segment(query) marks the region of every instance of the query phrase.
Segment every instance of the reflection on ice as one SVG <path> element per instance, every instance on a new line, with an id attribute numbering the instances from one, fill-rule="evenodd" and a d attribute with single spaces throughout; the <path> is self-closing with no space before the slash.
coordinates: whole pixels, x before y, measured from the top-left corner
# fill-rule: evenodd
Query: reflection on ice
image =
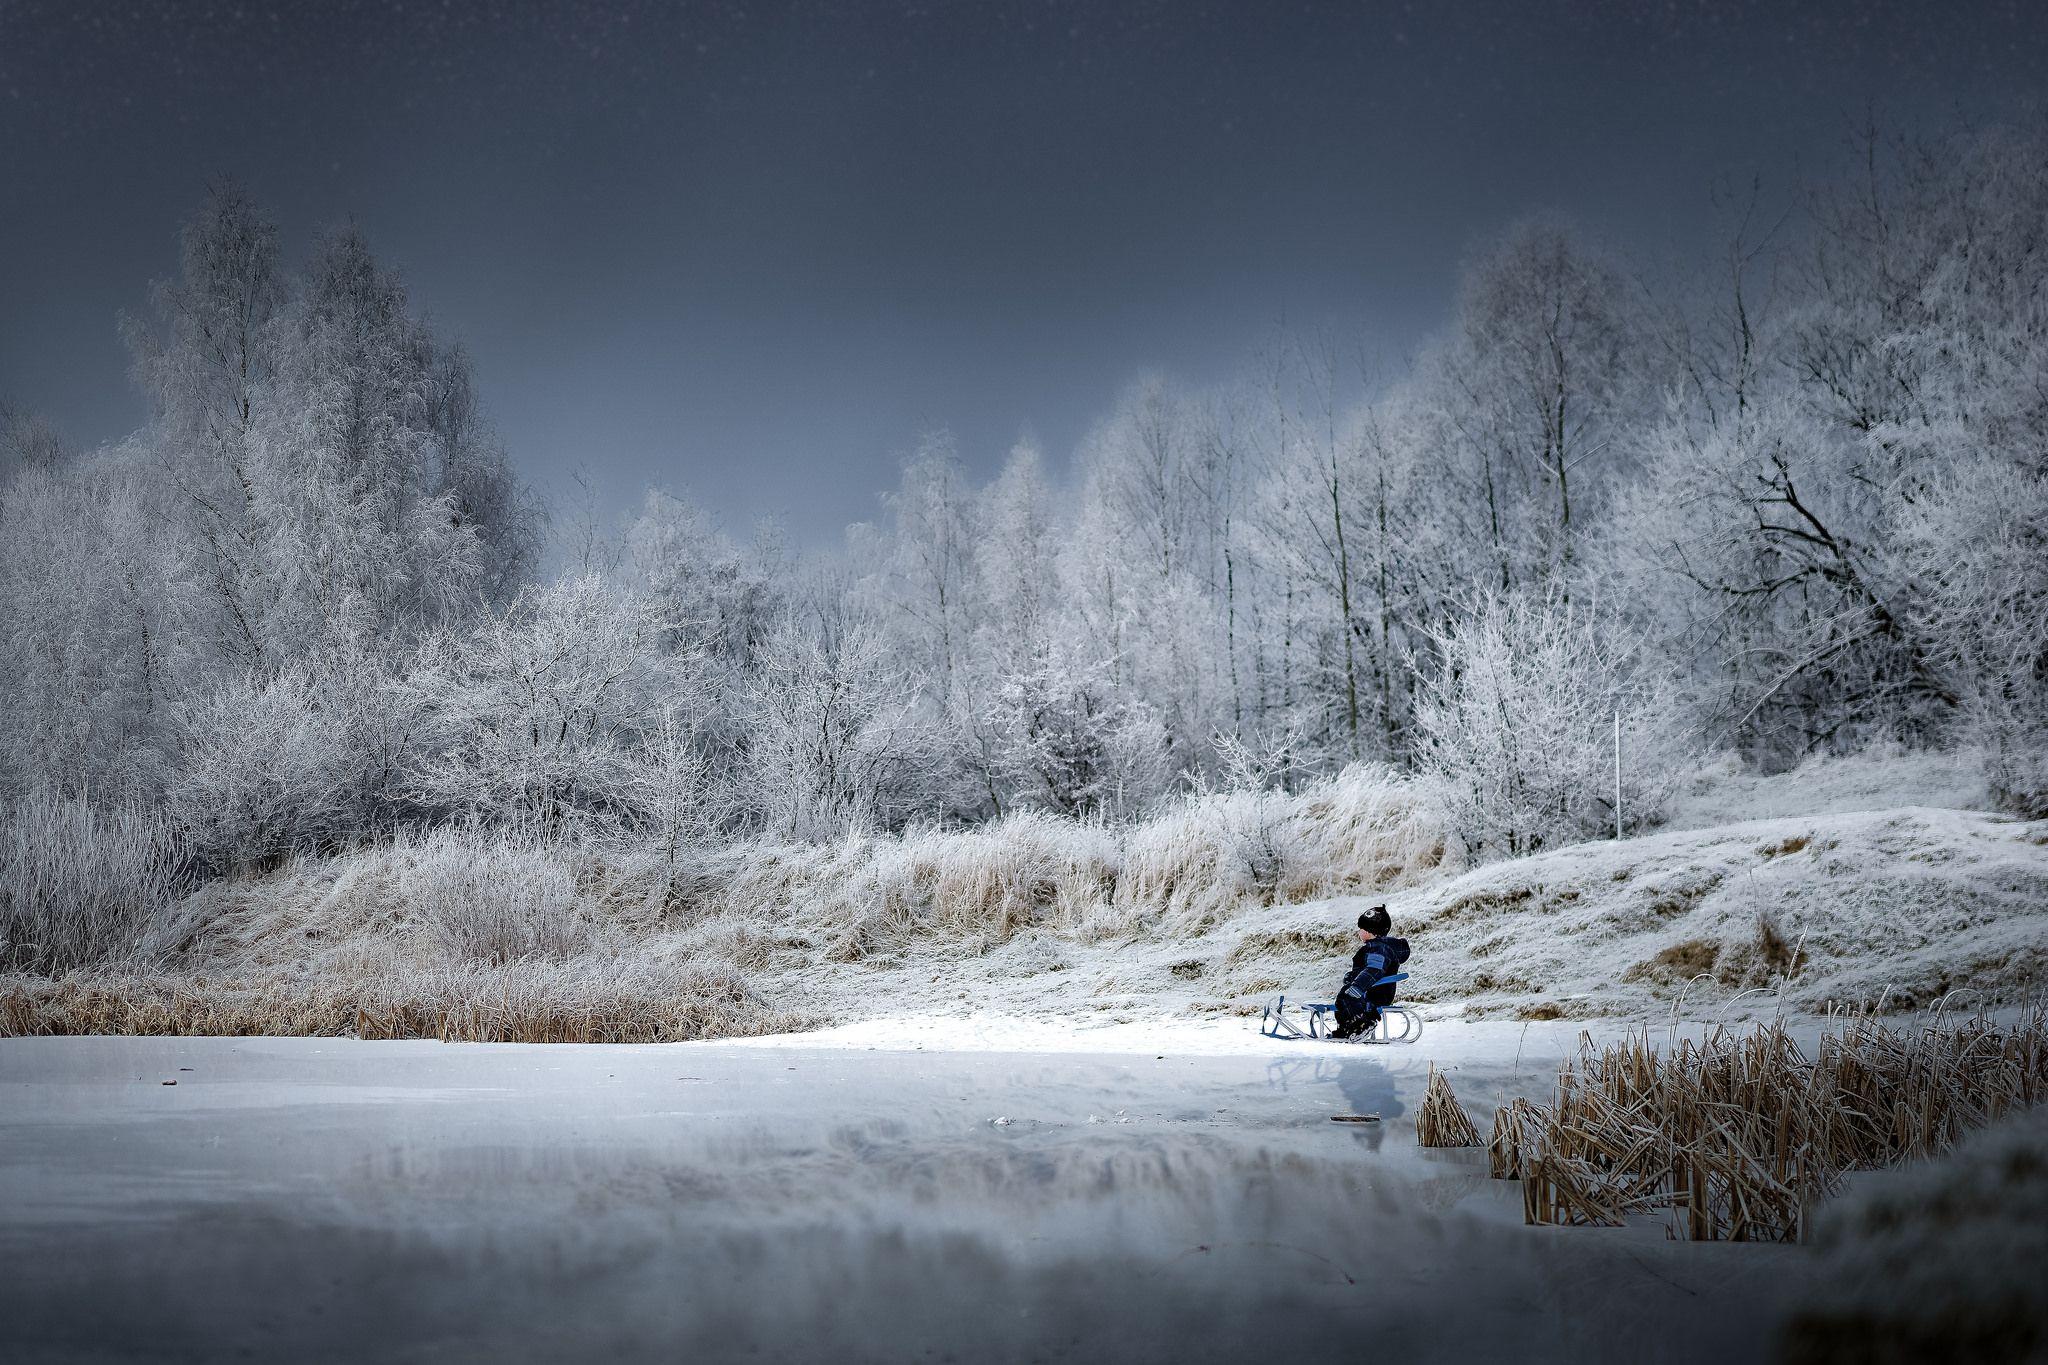
<path id="1" fill-rule="evenodd" d="M 1761 1340 L 1788 1261 L 1759 1248 L 1727 1260 L 1634 1237 L 1522 1229 L 1511 1187 L 1486 1180 L 1483 1154 L 1420 1151 L 1410 1122 L 1427 1061 L 1354 1049 L 1253 1056 L 916 1054 L 711 1046 L 591 1049 L 266 1042 L 64 1039 L 11 1041 L 0 1058 L 0 1321 L 31 1358 L 134 1348 L 165 1354 L 349 1358 L 385 1354 L 400 1340 L 437 1340 L 456 1358 L 735 1358 L 1205 1359 L 1340 1347 L 1368 1322 L 1367 1292 L 1398 1294 L 1406 1321 L 1430 1324 L 1402 1346 L 1405 1360 L 1461 1357 L 1514 1340 L 1518 1358 L 1623 1359 L 1614 1315 L 1663 1313 L 1655 1333 L 1705 1355 L 1743 1357 Z M 1714 1312 L 1708 1289 L 1745 1295 L 1746 1316 Z M 157 1069 L 193 1066 L 175 1090 L 156 1085 Z M 1331 1124 L 1348 1113 L 1379 1113 L 1380 1124 Z M 1474 1084 L 1521 1084 L 1521 1078 L 1481 1071 Z"/>

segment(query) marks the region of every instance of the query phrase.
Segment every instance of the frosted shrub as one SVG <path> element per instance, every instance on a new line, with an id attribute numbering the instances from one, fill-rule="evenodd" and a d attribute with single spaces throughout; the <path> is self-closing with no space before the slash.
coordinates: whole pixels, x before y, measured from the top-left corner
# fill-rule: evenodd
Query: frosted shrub
<path id="1" fill-rule="evenodd" d="M 1623 822 L 1637 829 L 1658 818 L 1684 762 L 1686 743 L 1668 682 L 1631 631 L 1617 619 L 1555 599 L 1495 596 L 1483 599 L 1469 616 L 1434 635 L 1442 666 L 1424 682 L 1418 712 L 1423 770 L 1440 780 L 1453 824 L 1474 852 L 1510 856 L 1615 830 L 1613 725 L 1621 717 Z"/>
<path id="2" fill-rule="evenodd" d="M 1182 932 L 1196 932 L 1232 916 L 1246 904 L 1310 899 L 1404 885 L 1438 866 L 1444 857 L 1445 817 L 1435 784 L 1403 779 L 1380 767 L 1358 764 L 1296 792 L 1242 791 L 1186 796 L 1129 832 L 1114 906 L 1123 922 L 1160 915 Z"/>
<path id="3" fill-rule="evenodd" d="M 100 811 L 80 800 L 34 792 L 6 809 L 0 829 L 0 969 L 54 974 L 78 968 L 133 960 L 141 954 L 149 931 L 165 912 L 180 889 L 182 853 L 171 824 L 161 816 L 130 805 Z"/>
<path id="4" fill-rule="evenodd" d="M 554 834 L 607 830 L 629 807 L 637 747 L 644 733 L 660 725 L 659 698 L 683 684 L 679 663 L 656 649 L 661 623 L 647 602 L 614 594 L 598 577 L 585 576 L 526 591 L 509 608 L 480 622 L 473 635 L 435 639 L 407 688 L 426 717 L 429 738 L 409 776 L 421 802 L 492 822 L 530 821 Z"/>
<path id="5" fill-rule="evenodd" d="M 501 964 L 532 958 L 563 959 L 581 951 L 589 942 L 588 926 L 579 912 L 574 875 L 562 856 L 541 844 L 508 836 L 479 837 L 444 830 L 417 847 L 402 866 L 395 890 L 399 904 L 449 956 L 464 961 Z"/>
<path id="6" fill-rule="evenodd" d="M 896 665 L 880 633 L 861 625 L 833 634 L 786 621 L 763 644 L 740 706 L 746 729 L 746 795 L 766 831 L 783 837 L 818 840 L 895 823 L 902 813 L 898 805 L 926 787 L 933 757 L 930 733 L 912 715 L 919 682 Z"/>
<path id="7" fill-rule="evenodd" d="M 274 856 L 334 834 L 348 825 L 360 788 L 359 764 L 346 717 L 319 695 L 309 675 L 295 670 L 264 683 L 239 679 L 194 702 L 184 714 L 184 762 L 166 792 L 169 809 L 198 851 L 217 862 L 232 865 Z"/>
<path id="8" fill-rule="evenodd" d="M 1912 611 L 1957 697 L 1962 738 L 1985 747 L 1992 786 L 2004 804 L 2032 818 L 2048 815 L 2048 477 L 1982 457 L 1951 471 L 1902 515 L 1901 558 L 1919 589 L 1912 599 Z"/>
<path id="9" fill-rule="evenodd" d="M 1079 661 L 1050 650 L 1001 679 L 984 708 L 981 723 L 990 740 L 992 771 L 1013 794 L 1012 801 L 1073 816 L 1124 812 L 1158 792 L 1165 776 L 1166 732 L 1151 708 L 1114 687 L 1107 661 Z"/>
<path id="10" fill-rule="evenodd" d="M 673 707 L 667 707 L 648 735 L 627 776 L 624 790 L 638 821 L 629 843 L 650 848 L 662 864 L 666 900 L 673 900 L 682 888 L 685 853 L 709 844 L 735 817 L 736 800 L 696 722 Z"/>

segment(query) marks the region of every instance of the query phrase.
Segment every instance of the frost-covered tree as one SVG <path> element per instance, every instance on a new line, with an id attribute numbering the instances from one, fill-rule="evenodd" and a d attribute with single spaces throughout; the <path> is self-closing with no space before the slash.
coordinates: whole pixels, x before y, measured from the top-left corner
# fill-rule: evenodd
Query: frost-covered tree
<path id="1" fill-rule="evenodd" d="M 1987 490 L 2012 491 L 2026 507 L 2024 471 L 2040 472 L 2048 443 L 2048 211 L 2048 185 L 2039 173 L 2048 137 L 1997 129 L 1940 143 L 1873 141 L 1858 181 L 1823 194 L 1815 207 L 1819 228 L 1805 267 L 1811 301 L 1789 316 L 1784 351 L 1822 436 L 1764 480 L 1763 499 L 1774 535 L 1832 590 L 1822 607 L 1856 622 L 1863 658 L 1839 709 L 1891 726 L 1919 730 L 1945 724 L 1964 701 L 1953 638 L 1920 608 L 1927 536 L 1947 510 L 1955 553 L 1964 554 L 1961 536 L 1997 528 L 1978 511 Z M 1976 486 L 1958 498 L 1958 479 Z"/>
<path id="2" fill-rule="evenodd" d="M 1517 224 L 1467 269 L 1461 285 L 1457 311 L 1448 333 L 1426 358 L 1420 377 L 1440 418 L 1434 437 L 1435 450 L 1469 507 L 1470 530 L 1483 537 L 1488 573 L 1504 592 L 1571 572 L 1578 537 L 1599 515 L 1600 462 L 1617 460 L 1616 438 L 1643 398 L 1632 363 L 1637 353 L 1636 323 L 1629 289 L 1619 271 L 1571 226 L 1541 217 Z"/>
<path id="3" fill-rule="evenodd" d="M 161 471 L 171 493 L 157 510 L 175 536 L 169 573 L 179 582 L 180 631 L 202 676 L 269 675 L 316 652 L 362 638 L 404 638 L 467 611 L 479 600 L 504 600 L 531 571 L 537 544 L 537 511 L 490 436 L 461 350 L 443 346 L 409 310 L 403 289 L 352 228 L 323 237 L 301 282 L 282 272 L 276 228 L 238 186 L 221 181 L 181 235 L 181 274 L 153 289 L 153 318 L 125 322 L 138 381 L 153 401 L 153 420 L 135 443 Z"/>
<path id="4" fill-rule="evenodd" d="M 1961 736 L 1985 747 L 1992 785 L 2006 803 L 2035 819 L 2048 815 L 2048 471 L 1981 455 L 1963 460 L 1932 483 L 1900 517 L 1898 555 L 1916 586 L 1907 627 L 1925 644 L 1930 664 L 1939 669 L 1957 694 Z"/>
<path id="5" fill-rule="evenodd" d="M 47 418 L 0 398 L 0 486 L 20 471 L 28 469 L 54 470 L 68 458 L 71 448 L 56 428 Z"/>
<path id="6" fill-rule="evenodd" d="M 998 668 L 1038 653 L 1055 628 L 1060 610 L 1058 568 L 1061 529 L 1056 519 L 1054 493 L 1045 473 L 1043 454 L 1034 443 L 1021 442 L 1012 449 L 999 475 L 980 496 L 974 519 L 975 574 L 983 589 L 982 609 L 976 626 L 978 651 L 994 660 Z"/>
<path id="7" fill-rule="evenodd" d="M 836 633 L 790 619 L 775 630 L 763 646 L 741 705 L 746 735 L 745 794 L 764 830 L 787 839 L 818 839 L 897 825 L 918 811 L 935 759 L 932 734 L 915 716 L 917 677 L 906 672 L 877 629 L 864 623 Z"/>
<path id="8" fill-rule="evenodd" d="M 687 660 L 661 650 L 663 623 L 646 601 L 619 594 L 593 575 L 528 589 L 505 610 L 482 619 L 470 632 L 433 638 L 421 664 L 405 682 L 405 692 L 421 717 L 423 736 L 406 777 L 410 797 L 428 810 L 531 828 L 552 837 L 611 830 L 635 818 L 635 786 L 645 778 L 641 748 L 671 706 L 692 702 Z"/>
<path id="9" fill-rule="evenodd" d="M 1197 767 L 1228 703 L 1218 528 L 1211 522 L 1217 502 L 1217 445 L 1204 439 L 1201 408 L 1190 396 L 1155 376 L 1131 385 L 1082 446 L 1081 508 L 1062 562 L 1062 578 L 1080 639 L 1091 656 L 1107 666 L 1110 683 L 1144 704 L 1164 730 L 1168 775 Z"/>
<path id="10" fill-rule="evenodd" d="M 181 629 L 205 643 L 211 665 L 230 673 L 276 666 L 277 634 L 267 623 L 278 589 L 272 571 L 273 528 L 266 521 L 260 408 L 277 375 L 284 334 L 279 319 L 287 294 L 275 225 L 237 184 L 219 180 L 180 235 L 180 275 L 152 287 L 153 321 L 125 317 L 122 325 L 133 357 L 136 380 L 152 402 L 154 420 L 140 438 L 177 493 L 162 509 L 185 541 L 183 577 L 195 587 L 183 600 L 189 614 Z"/>
<path id="11" fill-rule="evenodd" d="M 1819 193 L 1803 237 L 1780 248 L 1750 217 L 1730 238 L 1722 294 L 1676 348 L 1684 381 L 1667 411 L 1639 437 L 1644 477 L 1618 501 L 1607 538 L 1609 577 L 1642 587 L 1633 599 L 1658 618 L 1670 647 L 1691 657 L 1718 736 L 1771 763 L 1876 736 L 1931 739 L 1949 731 L 1964 709 L 1980 715 L 1950 629 L 1959 579 L 1940 574 L 1924 550 L 1951 511 L 1959 533 L 1983 523 L 1958 490 L 1995 487 L 2023 494 L 2009 474 L 2037 466 L 2048 435 L 2038 377 L 2048 366 L 2041 279 L 2048 190 L 2040 182 L 2041 137 L 1996 130 L 1929 147 L 1873 139 L 1855 180 Z"/>
<path id="12" fill-rule="evenodd" d="M 665 625 L 665 646 L 673 651 L 689 652 L 734 668 L 744 668 L 786 610 L 786 566 L 779 533 L 771 524 L 761 527 L 751 547 L 737 546 L 701 508 L 662 490 L 650 490 L 624 533 L 618 573 L 631 591 L 649 598 Z"/>
<path id="13" fill-rule="evenodd" d="M 1334 355 L 1327 344 L 1281 356 L 1271 371 L 1271 428 L 1266 469 L 1248 543 L 1285 585 L 1288 629 L 1285 664 L 1290 679 L 1307 683 L 1305 701 L 1292 698 L 1251 729 L 1270 731 L 1275 725 L 1339 763 L 1363 756 L 1390 758 L 1405 755 L 1412 707 L 1407 666 L 1444 579 L 1438 470 L 1421 459 L 1427 436 L 1405 420 L 1403 389 L 1345 410 Z"/>
<path id="14" fill-rule="evenodd" d="M 431 438 L 422 480 L 423 491 L 446 506 L 453 526 L 475 530 L 480 544 L 479 590 L 488 603 L 502 607 L 533 579 L 539 563 L 545 517 L 540 503 L 513 471 L 506 453 L 487 423 L 466 350 L 459 344 L 440 347 L 426 340 L 429 356 L 423 387 L 426 426 Z"/>
<path id="15" fill-rule="evenodd" d="M 881 563 L 871 582 L 894 644 L 926 679 L 944 708 L 954 710 L 978 598 L 972 526 L 974 496 L 949 432 L 928 434 L 904 465 L 898 489 L 883 499 L 890 516 L 880 541 Z"/>
<path id="16" fill-rule="evenodd" d="M 1168 735 L 1150 708 L 1114 684 L 1108 663 L 1075 658 L 1068 650 L 1057 647 L 1003 675 L 981 716 L 993 772 L 1014 803 L 1072 816 L 1133 814 L 1162 790 L 1171 774 Z"/>
<path id="17" fill-rule="evenodd" d="M 1058 568 L 1060 533 L 1040 451 L 1028 441 L 1014 446 L 998 478 L 980 494 L 973 516 L 974 575 L 983 595 L 969 640 L 959 694 L 963 706 L 950 725 L 951 745 L 967 775 L 958 802 L 986 815 L 999 815 L 1016 801 L 992 717 L 1006 681 L 1036 667 L 1047 657 L 1062 622 Z"/>
<path id="18" fill-rule="evenodd" d="M 258 486 L 276 598 L 273 614 L 279 637 L 327 648 L 354 638 L 403 638 L 458 616 L 477 598 L 487 578 L 482 528 L 464 521 L 456 493 L 438 476 L 438 445 L 429 417 L 436 367 L 433 341 L 408 311 L 403 286 L 374 258 L 360 232 L 344 229 L 324 237 L 316 249 L 275 386 L 262 412 L 263 461 Z"/>
<path id="19" fill-rule="evenodd" d="M 1462 618 L 1440 629 L 1435 640 L 1443 665 L 1424 682 L 1418 713 L 1422 769 L 1442 779 L 1456 825 L 1472 850 L 1514 855 L 1615 830 L 1615 767 L 1611 740 L 1618 715 L 1621 739 L 1621 816 L 1625 827 L 1641 828 L 1659 818 L 1672 783 L 1684 770 L 1688 732 L 1664 663 L 1643 648 L 1643 640 L 1612 614 L 1554 593 L 1542 597 L 1487 594 Z"/>
<path id="20" fill-rule="evenodd" d="M 0 707 L 0 793 L 46 787 L 71 794 L 153 798 L 160 790 L 168 740 L 166 712 L 189 646 L 179 633 L 178 584 L 171 583 L 165 534 L 157 514 L 167 492 L 156 472 L 125 454 L 98 454 L 73 463 L 23 467 L 0 493 L 0 682 L 7 700 Z"/>

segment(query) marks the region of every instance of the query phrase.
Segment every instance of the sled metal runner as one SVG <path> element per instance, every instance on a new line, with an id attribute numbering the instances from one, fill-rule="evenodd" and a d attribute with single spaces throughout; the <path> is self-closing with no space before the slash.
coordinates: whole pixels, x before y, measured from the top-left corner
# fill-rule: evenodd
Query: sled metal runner
<path id="1" fill-rule="evenodd" d="M 1399 1004 L 1390 1004 L 1379 1008 L 1378 1017 L 1370 1029 L 1348 1038 L 1335 1038 L 1335 1005 L 1326 1003 L 1297 1003 L 1292 1006 L 1284 995 L 1265 1008 L 1260 1031 L 1264 1036 L 1277 1039 L 1360 1044 L 1408 1044 L 1418 1040 L 1422 1031 L 1422 1020 L 1413 1011 Z M 1378 985 L 1393 984 L 1406 979 L 1406 972 L 1381 979 Z"/>

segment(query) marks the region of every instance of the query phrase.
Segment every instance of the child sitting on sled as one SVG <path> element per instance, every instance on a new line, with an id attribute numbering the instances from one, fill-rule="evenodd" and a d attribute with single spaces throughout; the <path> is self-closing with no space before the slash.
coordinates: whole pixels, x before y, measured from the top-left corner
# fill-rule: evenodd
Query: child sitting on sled
<path id="1" fill-rule="evenodd" d="M 1394 984 L 1380 984 L 1382 978 L 1395 974 L 1410 955 L 1409 945 L 1402 938 L 1390 937 L 1391 919 L 1384 905 L 1372 907 L 1360 915 L 1357 922 L 1361 945 L 1353 956 L 1352 966 L 1335 1001 L 1336 1028 L 1331 1037 L 1342 1039 L 1370 1031 L 1379 1021 L 1381 1009 L 1393 1002 L 1396 989 Z"/>

